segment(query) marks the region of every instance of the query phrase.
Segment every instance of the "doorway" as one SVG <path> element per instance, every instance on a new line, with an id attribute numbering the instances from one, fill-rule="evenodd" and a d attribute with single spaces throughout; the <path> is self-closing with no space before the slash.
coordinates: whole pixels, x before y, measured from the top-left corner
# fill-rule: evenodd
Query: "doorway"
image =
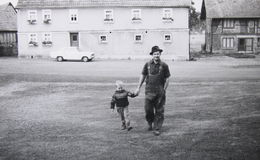
<path id="1" fill-rule="evenodd" d="M 79 45 L 79 38 L 78 33 L 70 33 L 70 46 L 73 47 L 78 47 Z"/>
<path id="2" fill-rule="evenodd" d="M 238 41 L 238 51 L 253 51 L 253 38 L 239 38 Z"/>

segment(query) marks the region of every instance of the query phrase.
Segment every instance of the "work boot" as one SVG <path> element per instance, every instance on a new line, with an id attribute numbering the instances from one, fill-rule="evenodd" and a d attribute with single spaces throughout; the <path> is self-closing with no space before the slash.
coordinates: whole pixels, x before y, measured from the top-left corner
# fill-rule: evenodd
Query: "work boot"
<path id="1" fill-rule="evenodd" d="M 148 131 L 152 131 L 153 130 L 152 123 L 148 123 Z"/>
<path id="2" fill-rule="evenodd" d="M 159 136 L 160 135 L 160 131 L 159 130 L 155 130 L 154 132 L 153 130 L 153 134 L 156 136 Z"/>

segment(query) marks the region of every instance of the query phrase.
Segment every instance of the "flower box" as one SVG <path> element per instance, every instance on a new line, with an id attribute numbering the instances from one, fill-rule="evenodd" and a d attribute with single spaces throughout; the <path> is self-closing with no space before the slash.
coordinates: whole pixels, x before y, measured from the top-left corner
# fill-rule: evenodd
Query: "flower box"
<path id="1" fill-rule="evenodd" d="M 29 44 L 29 46 L 33 46 L 34 47 L 38 46 L 38 43 L 33 41 L 30 41 Z"/>
<path id="2" fill-rule="evenodd" d="M 27 21 L 31 24 L 32 24 L 36 23 L 36 19 L 30 19 Z"/>
<path id="3" fill-rule="evenodd" d="M 104 21 L 108 21 L 109 22 L 113 21 L 113 19 L 104 19 Z"/>
<path id="4" fill-rule="evenodd" d="M 52 42 L 50 41 L 44 41 L 42 42 L 43 46 L 52 46 Z"/>
<path id="5" fill-rule="evenodd" d="M 173 18 L 169 18 L 163 17 L 162 19 L 165 21 L 174 21 Z"/>
<path id="6" fill-rule="evenodd" d="M 51 21 L 51 19 L 44 19 L 44 21 L 43 22 L 47 24 L 49 24 Z"/>

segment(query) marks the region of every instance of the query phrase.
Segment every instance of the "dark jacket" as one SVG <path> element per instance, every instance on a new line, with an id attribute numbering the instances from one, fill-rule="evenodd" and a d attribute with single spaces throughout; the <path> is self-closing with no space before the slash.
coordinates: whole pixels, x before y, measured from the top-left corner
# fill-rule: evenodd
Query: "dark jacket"
<path id="1" fill-rule="evenodd" d="M 129 105 L 128 96 L 131 97 L 135 97 L 135 95 L 134 94 L 130 92 L 125 90 L 120 90 L 122 91 L 115 91 L 115 92 L 112 97 L 111 104 L 111 109 L 114 109 L 116 105 L 116 107 L 125 107 Z"/>

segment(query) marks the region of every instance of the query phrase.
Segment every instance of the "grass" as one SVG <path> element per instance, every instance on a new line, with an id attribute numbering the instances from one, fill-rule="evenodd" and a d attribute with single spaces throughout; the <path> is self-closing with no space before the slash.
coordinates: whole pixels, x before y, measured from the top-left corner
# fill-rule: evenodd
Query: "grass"
<path id="1" fill-rule="evenodd" d="M 56 63 L 41 61 L 20 61 L 10 60 L 8 61 L 1 61 L 0 74 L 0 159 L 30 160 L 37 159 L 72 159 L 83 160 L 87 159 L 96 160 L 107 159 L 120 160 L 124 159 L 135 160 L 157 159 L 166 160 L 170 159 L 197 160 L 233 159 L 240 160 L 248 159 L 253 160 L 258 160 L 260 148 L 259 144 L 260 100 L 259 75 L 259 68 L 249 67 L 243 68 L 244 63 L 252 66 L 251 62 L 231 62 L 200 61 L 169 64 L 173 78 L 167 92 L 167 101 L 165 109 L 165 121 L 161 136 L 155 136 L 148 131 L 144 115 L 144 92 L 143 88 L 139 97 L 130 99 L 130 112 L 133 129 L 129 132 L 120 130 L 120 119 L 116 113 L 111 113 L 110 102 L 115 87 L 113 82 L 117 79 L 122 79 L 127 83 L 126 88 L 133 91 L 137 84 L 138 77 L 133 73 L 138 72 L 144 62 L 122 61 L 88 63 Z M 87 66 L 96 66 L 86 71 Z M 124 63 L 123 67 L 117 67 Z M 51 72 L 46 68 L 52 68 Z M 232 66 L 242 66 L 238 68 Z M 124 73 L 128 69 L 128 74 Z"/>

